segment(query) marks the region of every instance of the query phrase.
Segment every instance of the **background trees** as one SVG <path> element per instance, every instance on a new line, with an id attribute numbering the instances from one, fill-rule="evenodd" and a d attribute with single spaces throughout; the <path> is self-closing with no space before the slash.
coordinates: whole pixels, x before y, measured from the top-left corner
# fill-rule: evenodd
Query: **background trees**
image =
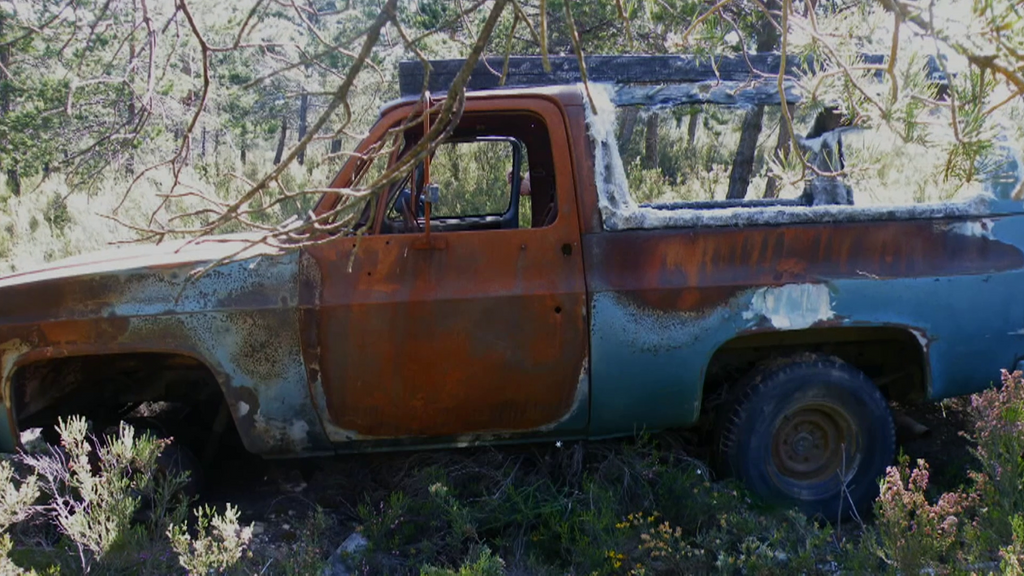
<path id="1" fill-rule="evenodd" d="M 213 0 L 3 0 L 0 7 L 0 222 L 6 237 L 0 240 L 0 255 L 9 269 L 99 246 L 110 240 L 157 239 L 250 228 L 266 231 L 270 241 L 292 245 L 302 241 L 302 230 L 276 228 L 287 216 L 303 212 L 375 118 L 380 105 L 397 95 L 396 63 L 403 58 L 466 58 L 479 38 L 485 54 L 573 54 L 572 29 L 584 53 L 640 53 L 739 54 L 781 50 L 827 63 L 832 71 L 804 76 L 801 88 L 813 109 L 838 100 L 849 123 L 885 127 L 904 141 L 918 144 L 943 157 L 940 177 L 954 186 L 980 178 L 979 159 L 1020 138 L 1018 117 L 1024 82 L 1024 26 L 1021 9 L 1013 0 L 874 1 L 750 0 L 609 0 L 567 3 L 563 0 L 391 0 L 251 0 L 236 3 Z M 728 161 L 728 198 L 778 195 L 780 182 L 791 184 L 807 175 L 780 110 L 752 107 L 738 126 L 695 106 L 674 116 L 692 149 L 703 130 L 726 131 L 739 140 Z M 626 111 L 619 135 L 623 152 L 653 174 L 673 176 L 676 148 L 670 143 L 661 116 Z M 949 58 L 941 64 L 956 74 L 946 95 L 928 91 L 923 58 L 939 52 Z M 862 52 L 888 54 L 890 61 L 869 67 L 855 58 Z M 761 190 L 748 186 L 754 177 L 765 177 Z"/>

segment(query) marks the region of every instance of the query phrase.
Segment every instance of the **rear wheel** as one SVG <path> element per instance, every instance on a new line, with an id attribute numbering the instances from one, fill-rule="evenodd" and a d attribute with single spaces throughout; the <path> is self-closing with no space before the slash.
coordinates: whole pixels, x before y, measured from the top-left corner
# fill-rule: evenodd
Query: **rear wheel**
<path id="1" fill-rule="evenodd" d="M 809 515 L 821 515 L 830 521 L 848 518 L 854 508 L 861 513 L 870 507 L 878 491 L 877 481 L 895 456 L 895 437 L 893 421 L 886 401 L 872 381 L 857 369 L 837 359 L 819 356 L 805 356 L 760 367 L 748 376 L 732 405 L 722 415 L 718 446 L 725 471 L 740 479 L 752 492 L 766 500 L 797 507 Z"/>

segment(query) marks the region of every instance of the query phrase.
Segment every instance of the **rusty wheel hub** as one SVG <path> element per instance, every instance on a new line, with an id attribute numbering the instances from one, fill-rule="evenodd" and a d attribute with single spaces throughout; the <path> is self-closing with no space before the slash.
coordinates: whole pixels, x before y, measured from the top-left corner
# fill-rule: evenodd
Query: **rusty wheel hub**
<path id="1" fill-rule="evenodd" d="M 784 416 L 775 429 L 772 445 L 772 459 L 777 470 L 784 476 L 796 481 L 811 482 L 823 480 L 841 470 L 844 464 L 844 454 L 851 454 L 853 435 L 851 421 L 844 413 L 832 406 L 817 405 L 803 407 Z"/>

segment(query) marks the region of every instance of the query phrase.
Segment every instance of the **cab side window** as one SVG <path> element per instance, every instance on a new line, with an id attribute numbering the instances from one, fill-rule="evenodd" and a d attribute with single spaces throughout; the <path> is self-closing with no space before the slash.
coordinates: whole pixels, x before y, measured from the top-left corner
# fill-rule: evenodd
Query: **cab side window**
<path id="1" fill-rule="evenodd" d="M 437 186 L 438 194 L 431 207 L 431 223 L 451 227 L 460 223 L 466 227 L 518 227 L 522 224 L 521 209 L 524 203 L 518 194 L 514 194 L 512 188 L 514 167 L 524 164 L 525 153 L 521 143 L 506 137 L 446 142 L 439 146 L 431 160 L 430 172 L 431 182 Z M 416 219 L 425 219 L 424 165 L 419 164 L 390 205 L 388 219 L 393 223 L 408 219 L 413 191 L 420 191 L 415 214 Z"/>
<path id="2" fill-rule="evenodd" d="M 426 216 L 425 198 L 432 197 L 430 217 L 432 231 L 456 231 L 537 228 L 552 224 L 556 216 L 553 169 L 545 125 L 531 115 L 503 115 L 475 120 L 463 129 L 457 129 L 450 138 L 438 146 L 430 160 L 430 186 L 425 186 L 424 163 L 418 164 L 393 191 L 388 201 L 381 234 L 422 231 Z M 535 194 L 536 182 L 540 183 L 541 194 Z M 418 138 L 407 137 L 410 147 Z M 419 200 L 412 206 L 414 196 Z"/>
<path id="3" fill-rule="evenodd" d="M 513 148 L 509 142 L 497 140 L 484 140 L 459 143 L 448 143 L 438 149 L 431 166 L 433 180 L 443 193 L 437 205 L 433 207 L 434 215 L 440 218 L 453 218 L 475 216 L 499 216 L 509 211 L 512 197 L 510 184 L 505 176 L 513 170 Z"/>

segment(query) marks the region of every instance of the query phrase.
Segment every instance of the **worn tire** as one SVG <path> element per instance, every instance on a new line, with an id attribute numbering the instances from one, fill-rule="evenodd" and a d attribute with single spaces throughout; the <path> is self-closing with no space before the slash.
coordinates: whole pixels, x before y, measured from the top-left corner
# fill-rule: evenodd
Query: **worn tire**
<path id="1" fill-rule="evenodd" d="M 756 495 L 767 501 L 798 508 L 810 516 L 820 515 L 831 521 L 840 521 L 850 517 L 854 508 L 860 513 L 867 512 L 878 493 L 878 480 L 895 456 L 895 434 L 893 421 L 887 402 L 872 381 L 860 371 L 836 358 L 808 355 L 758 367 L 745 379 L 731 406 L 722 413 L 718 443 L 719 457 L 725 472 L 739 479 Z M 846 489 L 844 494 L 841 470 L 845 468 Z"/>

